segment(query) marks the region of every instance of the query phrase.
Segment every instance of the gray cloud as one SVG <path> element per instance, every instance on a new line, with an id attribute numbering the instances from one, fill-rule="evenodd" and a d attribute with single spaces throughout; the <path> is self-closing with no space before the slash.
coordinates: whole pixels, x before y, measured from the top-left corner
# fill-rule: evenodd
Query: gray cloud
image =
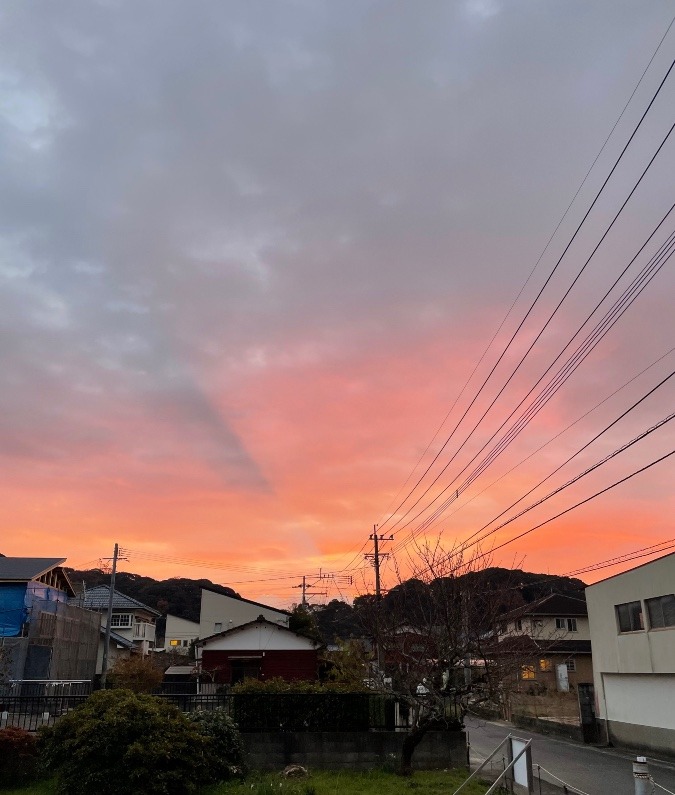
<path id="1" fill-rule="evenodd" d="M 492 307 L 500 316 L 517 290 L 628 95 L 668 21 L 665 8 L 633 2 L 542 4 L 480 0 L 449 2 L 182 2 L 26 2 L 5 7 L 0 63 L 3 120 L 0 124 L 0 305 L 3 453 L 7 458 L 76 456 L 123 446 L 143 460 L 185 454 L 201 461 L 237 487 L 271 489 L 212 390 L 214 379 L 227 387 L 249 361 L 279 366 L 314 345 L 319 356 L 343 356 L 372 340 L 381 345 L 435 326 L 460 343 L 472 318 Z M 662 168 L 637 199 L 631 222 L 617 232 L 617 251 L 648 229 L 669 198 Z M 647 338 L 672 334 L 672 315 L 654 329 L 630 326 L 631 351 Z M 591 230 L 597 233 L 639 164 L 622 174 Z M 140 448 L 130 441 L 131 418 L 147 418 L 148 437 Z M 669 106 L 666 99 L 646 132 L 645 147 L 662 131 Z M 589 284 L 601 284 L 616 267 L 610 256 L 601 257 Z M 570 308 L 570 325 L 592 299 L 591 290 Z M 660 295 L 672 294 L 672 276 Z"/>

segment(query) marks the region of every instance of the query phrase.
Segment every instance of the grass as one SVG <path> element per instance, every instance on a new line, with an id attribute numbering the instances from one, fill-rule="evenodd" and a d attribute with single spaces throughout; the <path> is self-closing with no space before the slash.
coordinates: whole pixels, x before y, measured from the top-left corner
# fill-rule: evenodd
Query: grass
<path id="1" fill-rule="evenodd" d="M 390 772 L 378 771 L 361 772 L 341 771 L 335 772 L 317 771 L 302 779 L 285 779 L 277 773 L 265 774 L 252 773 L 243 781 L 234 781 L 205 789 L 204 795 L 450 795 L 468 775 L 464 771 L 451 769 L 446 771 L 418 771 L 410 778 L 404 778 Z M 40 782 L 20 789 L 0 790 L 3 795 L 54 795 L 55 790 L 52 782 Z M 485 784 L 471 782 L 462 792 L 468 795 L 484 795 Z"/>
<path id="2" fill-rule="evenodd" d="M 334 772 L 324 771 L 313 772 L 307 778 L 297 779 L 285 779 L 278 774 L 252 774 L 243 782 L 230 782 L 208 790 L 208 795 L 414 795 L 446 795 L 450 795 L 465 779 L 467 774 L 462 770 L 449 770 L 445 771 L 418 771 L 410 778 L 404 778 L 390 772 L 378 771 L 361 772 L 341 771 Z M 484 795 L 485 784 L 471 782 L 463 791 L 467 795 Z"/>

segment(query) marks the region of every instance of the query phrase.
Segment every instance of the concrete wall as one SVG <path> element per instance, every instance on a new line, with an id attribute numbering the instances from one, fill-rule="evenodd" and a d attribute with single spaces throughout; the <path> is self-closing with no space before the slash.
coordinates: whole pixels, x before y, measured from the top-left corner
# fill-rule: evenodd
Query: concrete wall
<path id="1" fill-rule="evenodd" d="M 242 733 L 250 766 L 258 771 L 281 770 L 288 764 L 299 764 L 312 769 L 337 770 L 341 769 L 360 770 L 397 766 L 405 732 L 379 732 Z M 414 753 L 413 766 L 418 769 L 440 769 L 466 766 L 466 738 L 463 731 L 435 731 L 427 733 Z"/>
<path id="2" fill-rule="evenodd" d="M 203 589 L 201 599 L 199 638 L 208 637 L 218 632 L 227 630 L 255 620 L 261 614 L 268 620 L 284 626 L 288 625 L 288 614 L 267 606 Z"/>

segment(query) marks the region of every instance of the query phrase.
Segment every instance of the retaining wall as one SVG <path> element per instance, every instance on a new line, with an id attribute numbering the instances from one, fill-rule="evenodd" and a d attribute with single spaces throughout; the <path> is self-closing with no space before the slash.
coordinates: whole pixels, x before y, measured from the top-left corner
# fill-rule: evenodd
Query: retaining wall
<path id="1" fill-rule="evenodd" d="M 405 733 L 390 731 L 368 732 L 323 732 L 243 733 L 242 737 L 248 754 L 248 761 L 251 768 L 262 771 L 279 770 L 290 764 L 298 764 L 313 769 L 337 770 L 341 769 L 360 770 L 397 766 Z M 464 731 L 429 731 L 414 752 L 413 765 L 416 769 L 441 769 L 467 765 L 466 737 Z"/>

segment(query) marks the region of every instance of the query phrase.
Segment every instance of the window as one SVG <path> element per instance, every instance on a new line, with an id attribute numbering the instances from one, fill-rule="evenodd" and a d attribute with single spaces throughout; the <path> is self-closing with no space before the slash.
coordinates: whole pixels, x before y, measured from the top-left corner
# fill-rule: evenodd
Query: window
<path id="1" fill-rule="evenodd" d="M 522 631 L 522 620 L 520 619 L 516 619 L 514 623 L 515 630 L 518 631 Z"/>
<path id="2" fill-rule="evenodd" d="M 218 633 L 222 631 L 222 622 L 215 622 L 214 625 L 214 633 Z"/>
<path id="3" fill-rule="evenodd" d="M 111 627 L 122 628 L 132 628 L 132 614 L 113 614 L 111 617 Z"/>
<path id="4" fill-rule="evenodd" d="M 567 660 L 566 659 L 565 664 L 568 671 L 569 672 L 575 672 L 576 670 L 576 663 L 575 659 L 571 658 Z"/>
<path id="5" fill-rule="evenodd" d="M 175 647 L 179 646 L 180 645 L 180 641 L 177 639 L 171 639 L 170 642 L 170 646 Z"/>
<path id="6" fill-rule="evenodd" d="M 615 607 L 619 629 L 619 633 L 644 630 L 644 625 L 641 601 L 635 601 L 618 605 Z"/>
<path id="7" fill-rule="evenodd" d="M 532 680 L 536 678 L 535 669 L 534 665 L 523 665 L 521 668 L 521 678 L 524 680 Z"/>
<path id="8" fill-rule="evenodd" d="M 650 628 L 658 628 L 675 627 L 675 595 L 671 594 L 659 597 L 645 600 L 649 617 L 649 622 Z"/>
<path id="9" fill-rule="evenodd" d="M 568 632 L 577 632 L 577 618 L 556 618 L 556 629 L 560 630 L 564 630 Z"/>
<path id="10" fill-rule="evenodd" d="M 549 672 L 553 670 L 553 665 L 551 659 L 539 659 L 539 670 L 545 672 Z"/>

